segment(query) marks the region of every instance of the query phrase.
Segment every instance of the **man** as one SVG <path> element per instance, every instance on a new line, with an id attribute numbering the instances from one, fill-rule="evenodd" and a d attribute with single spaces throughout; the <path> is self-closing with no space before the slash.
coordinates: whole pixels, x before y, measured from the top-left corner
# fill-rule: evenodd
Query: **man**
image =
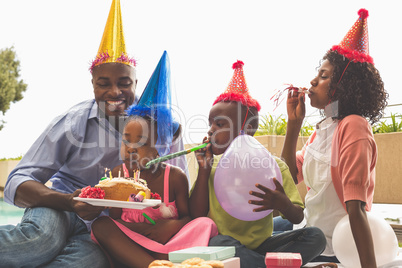
<path id="1" fill-rule="evenodd" d="M 4 192 L 6 202 L 27 208 L 21 221 L 17 226 L 8 225 L 0 227 L 0 246 L 1 266 L 8 267 L 57 267 L 108 267 L 109 263 L 99 246 L 91 240 L 89 228 L 91 222 L 103 211 L 105 207 L 97 207 L 72 199 L 79 195 L 80 189 L 88 185 L 95 185 L 104 174 L 106 168 L 112 168 L 122 163 L 119 154 L 121 135 L 118 131 L 123 128 L 124 112 L 135 100 L 136 78 L 135 60 L 127 56 L 121 22 L 120 0 L 113 0 L 108 19 L 98 53 L 91 67 L 92 77 L 95 99 L 82 102 L 76 105 L 64 114 L 55 118 L 48 127 L 35 142 L 14 170 L 10 173 Z M 44 185 L 49 179 L 53 183 L 50 188 Z M 174 151 L 181 148 L 182 144 L 176 145 L 177 148 L 170 148 Z M 185 160 L 181 159 L 181 167 L 185 168 Z"/>

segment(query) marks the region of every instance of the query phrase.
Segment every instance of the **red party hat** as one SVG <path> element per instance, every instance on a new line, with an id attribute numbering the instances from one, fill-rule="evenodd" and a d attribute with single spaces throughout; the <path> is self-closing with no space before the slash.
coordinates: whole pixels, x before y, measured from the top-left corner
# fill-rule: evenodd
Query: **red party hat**
<path id="1" fill-rule="evenodd" d="M 358 12 L 359 17 L 343 39 L 339 45 L 332 46 L 332 50 L 336 51 L 347 58 L 352 61 L 363 62 L 368 62 L 374 64 L 372 57 L 369 54 L 368 26 L 367 22 L 368 12 L 366 9 L 360 9 Z"/>
<path id="2" fill-rule="evenodd" d="M 226 88 L 225 92 L 218 96 L 216 100 L 214 101 L 213 105 L 219 102 L 239 102 L 243 105 L 249 107 L 255 107 L 260 112 L 261 107 L 257 100 L 253 99 L 250 95 L 245 79 L 243 71 L 243 67 L 244 63 L 239 60 L 233 64 L 232 68 L 234 69 L 234 73 L 227 88 Z"/>

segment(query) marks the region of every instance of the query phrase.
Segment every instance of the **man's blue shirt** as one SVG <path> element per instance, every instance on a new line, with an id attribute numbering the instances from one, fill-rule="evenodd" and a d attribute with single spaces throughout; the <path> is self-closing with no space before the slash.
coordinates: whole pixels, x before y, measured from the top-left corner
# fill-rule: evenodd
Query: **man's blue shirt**
<path id="1" fill-rule="evenodd" d="M 17 188 L 22 183 L 29 180 L 34 180 L 45 184 L 49 179 L 52 183 L 51 189 L 64 193 L 70 193 L 89 185 L 94 186 L 105 173 L 105 168 L 111 169 L 122 163 L 119 152 L 121 139 L 121 134 L 106 119 L 99 116 L 97 103 L 93 100 L 88 100 L 73 106 L 70 110 L 54 119 L 31 147 L 13 171 L 9 175 L 4 192 L 4 199 L 7 203 L 14 204 L 14 199 Z M 184 157 L 173 162 L 187 172 L 186 161 Z M 171 152 L 182 150 L 183 145 L 181 140 L 171 147 Z"/>

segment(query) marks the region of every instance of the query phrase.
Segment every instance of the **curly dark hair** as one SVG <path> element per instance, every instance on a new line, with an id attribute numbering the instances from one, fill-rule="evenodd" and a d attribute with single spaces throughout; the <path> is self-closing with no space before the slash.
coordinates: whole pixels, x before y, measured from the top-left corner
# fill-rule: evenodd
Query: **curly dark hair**
<path id="1" fill-rule="evenodd" d="M 351 62 L 343 75 L 339 85 L 338 82 L 347 65 L 350 60 L 333 50 L 329 50 L 322 59 L 327 60 L 334 66 L 333 74 L 331 78 L 329 94 L 332 102 L 338 100 L 338 118 L 342 119 L 349 115 L 354 114 L 362 116 L 366 118 L 373 124 L 379 121 L 383 116 L 385 107 L 387 106 L 388 93 L 385 91 L 383 82 L 379 72 L 372 63 Z"/>

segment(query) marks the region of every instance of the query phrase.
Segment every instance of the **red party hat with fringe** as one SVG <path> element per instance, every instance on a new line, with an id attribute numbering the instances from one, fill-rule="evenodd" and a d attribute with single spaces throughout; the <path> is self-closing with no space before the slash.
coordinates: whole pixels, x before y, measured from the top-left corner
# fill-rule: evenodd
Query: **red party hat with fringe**
<path id="1" fill-rule="evenodd" d="M 232 66 L 234 73 L 227 88 L 226 88 L 225 92 L 218 96 L 216 100 L 214 101 L 213 105 L 220 102 L 239 102 L 243 105 L 249 107 L 255 107 L 260 112 L 261 107 L 257 100 L 253 99 L 250 95 L 245 79 L 243 71 L 243 67 L 244 63 L 238 60 Z"/>
<path id="2" fill-rule="evenodd" d="M 332 50 L 336 51 L 347 58 L 352 61 L 359 62 L 368 62 L 374 64 L 372 57 L 369 54 L 368 26 L 367 21 L 368 15 L 368 11 L 365 9 L 360 9 L 358 12 L 359 17 L 343 39 L 339 45 L 332 46 Z"/>

